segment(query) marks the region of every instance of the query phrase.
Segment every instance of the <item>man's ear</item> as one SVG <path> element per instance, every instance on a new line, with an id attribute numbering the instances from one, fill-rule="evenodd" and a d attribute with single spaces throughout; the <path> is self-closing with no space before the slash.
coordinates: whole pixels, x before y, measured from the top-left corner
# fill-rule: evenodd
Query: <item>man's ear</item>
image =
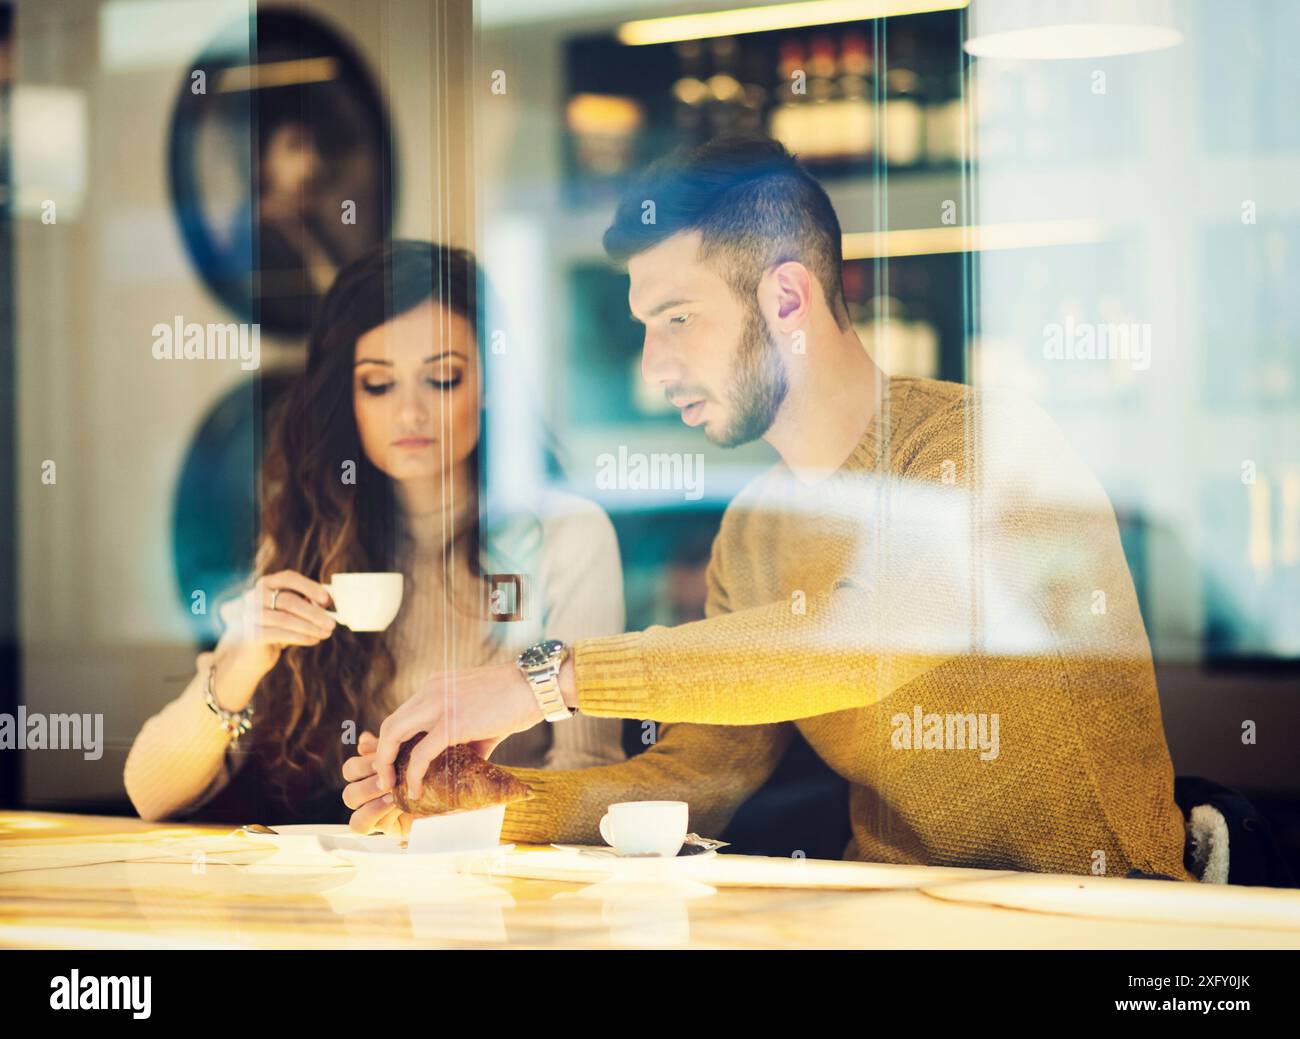
<path id="1" fill-rule="evenodd" d="M 807 268 L 797 261 L 787 261 L 777 265 L 766 272 L 759 284 L 758 295 L 759 307 L 773 332 L 778 335 L 791 333 L 804 325 L 810 315 L 813 302 L 814 282 Z"/>

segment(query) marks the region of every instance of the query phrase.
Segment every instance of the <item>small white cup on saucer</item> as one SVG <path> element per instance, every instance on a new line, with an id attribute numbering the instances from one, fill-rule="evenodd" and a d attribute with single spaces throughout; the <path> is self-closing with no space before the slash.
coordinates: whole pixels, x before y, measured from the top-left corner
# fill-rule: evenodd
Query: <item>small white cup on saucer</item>
<path id="1" fill-rule="evenodd" d="M 689 805 L 684 801 L 637 801 L 611 804 L 599 824 L 600 836 L 621 856 L 647 856 L 674 857 L 680 851 L 688 831 Z"/>

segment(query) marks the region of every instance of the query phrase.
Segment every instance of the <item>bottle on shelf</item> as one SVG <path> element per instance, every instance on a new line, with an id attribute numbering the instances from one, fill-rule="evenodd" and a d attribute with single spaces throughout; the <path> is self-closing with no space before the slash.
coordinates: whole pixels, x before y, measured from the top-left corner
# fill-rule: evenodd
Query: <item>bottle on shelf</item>
<path id="1" fill-rule="evenodd" d="M 869 346 L 868 316 L 865 303 L 867 298 L 866 269 L 865 264 L 853 261 L 842 264 L 842 280 L 843 292 L 850 321 L 865 348 Z"/>
<path id="2" fill-rule="evenodd" d="M 798 156 L 806 154 L 805 143 L 807 139 L 805 114 L 808 104 L 805 82 L 801 93 L 795 90 L 797 73 L 804 73 L 803 47 L 797 39 L 789 38 L 781 42 L 779 51 L 778 78 L 772 93 L 772 98 L 776 103 L 769 118 L 769 134 Z"/>
<path id="3" fill-rule="evenodd" d="M 843 285 L 851 323 L 864 347 L 883 370 L 892 375 L 937 379 L 940 374 L 940 340 L 938 330 L 925 316 L 923 297 L 914 292 L 919 286 L 909 282 L 900 270 L 891 270 L 890 293 L 874 293 L 868 284 L 869 264 L 849 263 L 844 266 Z"/>
<path id="4" fill-rule="evenodd" d="M 909 336 L 910 353 L 909 357 L 910 373 L 917 377 L 935 379 L 941 377 L 940 364 L 940 341 L 938 329 L 928 318 L 926 308 L 918 301 L 914 301 L 910 308 L 911 318 Z"/>
<path id="5" fill-rule="evenodd" d="M 925 139 L 923 98 L 920 79 L 914 65 L 915 50 L 911 36 L 899 34 L 885 77 L 886 94 L 883 106 L 884 132 L 882 145 L 886 162 L 892 167 L 914 167 L 923 160 Z"/>
<path id="6" fill-rule="evenodd" d="M 768 91 L 763 84 L 766 78 L 766 58 L 762 51 L 756 48 L 749 48 L 744 52 L 741 69 L 742 96 L 740 100 L 739 121 L 738 129 L 745 132 L 762 133 L 764 126 L 764 112 L 768 97 Z"/>
<path id="7" fill-rule="evenodd" d="M 929 320 L 928 302 L 934 298 L 926 262 L 921 259 L 913 259 L 895 265 L 894 273 L 897 293 L 905 300 L 908 316 L 907 355 L 904 364 L 907 374 L 923 378 L 938 378 L 940 374 L 940 339 L 938 329 Z"/>
<path id="8" fill-rule="evenodd" d="M 702 42 L 698 40 L 680 41 L 674 48 L 679 62 L 680 76 L 672 85 L 674 130 L 678 140 L 683 143 L 697 143 L 704 138 L 705 108 L 710 98 L 709 90 L 704 81 L 704 54 Z"/>
<path id="9" fill-rule="evenodd" d="M 931 165 L 951 165 L 961 162 L 963 154 L 964 114 L 961 71 L 957 71 L 946 77 L 939 73 L 931 78 L 932 88 L 928 94 L 925 118 L 925 148 L 927 163 Z"/>
<path id="10" fill-rule="evenodd" d="M 938 338 L 933 326 L 927 322 L 916 320 L 905 301 L 895 296 L 875 295 L 867 305 L 869 339 L 864 342 L 879 365 L 890 375 L 926 378 L 935 378 L 938 374 Z"/>
<path id="11" fill-rule="evenodd" d="M 709 94 L 708 104 L 710 131 L 715 136 L 726 135 L 737 131 L 742 118 L 744 90 L 736 74 L 738 67 L 737 43 L 734 37 L 716 37 L 710 41 L 710 50 L 715 71 L 706 82 Z"/>
<path id="12" fill-rule="evenodd" d="M 586 174 L 601 178 L 610 178 L 625 174 L 631 165 L 636 149 L 637 137 L 644 123 L 644 110 L 636 98 L 590 93 L 580 93 L 571 96 L 566 106 L 565 119 L 567 128 L 573 140 L 578 168 Z"/>
<path id="13" fill-rule="evenodd" d="M 837 66 L 834 43 L 829 35 L 819 34 L 811 39 L 808 62 L 808 94 L 810 101 L 803 114 L 807 121 L 807 129 L 804 158 L 819 162 L 838 158 L 840 147 L 838 93 L 836 81 Z"/>
<path id="14" fill-rule="evenodd" d="M 871 59 L 866 34 L 859 32 L 849 32 L 842 38 L 840 74 L 838 82 L 840 98 L 836 103 L 840 109 L 838 124 L 843 156 L 848 161 L 862 161 L 870 158 L 874 151 L 875 111 L 871 73 Z"/>

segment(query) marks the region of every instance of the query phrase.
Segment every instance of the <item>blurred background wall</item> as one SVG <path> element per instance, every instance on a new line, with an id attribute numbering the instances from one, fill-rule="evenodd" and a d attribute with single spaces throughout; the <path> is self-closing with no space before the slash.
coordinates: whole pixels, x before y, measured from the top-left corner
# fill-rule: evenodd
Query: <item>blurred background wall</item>
<path id="1" fill-rule="evenodd" d="M 151 356 L 152 326 L 178 315 L 198 323 L 237 321 L 198 276 L 181 236 L 169 186 L 169 143 L 174 104 L 202 50 L 231 23 L 247 22 L 252 5 L 230 0 L 44 0 L 15 5 L 13 97 L 16 192 L 13 237 L 18 418 L 17 506 L 24 701 L 33 712 L 104 711 L 106 749 L 102 760 L 90 763 L 77 754 L 23 754 L 25 797 L 33 805 L 122 801 L 121 766 L 140 723 L 180 690 L 192 675 L 197 644 L 190 605 L 178 588 L 172 527 L 177 481 L 194 436 L 216 402 L 233 392 L 253 400 L 257 382 L 235 362 L 163 363 Z M 352 43 L 384 96 L 397 147 L 395 234 L 472 245 L 472 203 L 464 83 L 470 52 L 469 4 L 322 2 L 273 6 L 314 16 Z M 296 370 L 301 361 L 304 337 L 262 335 L 262 376 Z M 56 223 L 41 222 L 40 202 L 57 199 Z M 40 482 L 43 461 L 56 462 L 54 485 Z M 249 488 L 256 468 L 248 452 Z"/>

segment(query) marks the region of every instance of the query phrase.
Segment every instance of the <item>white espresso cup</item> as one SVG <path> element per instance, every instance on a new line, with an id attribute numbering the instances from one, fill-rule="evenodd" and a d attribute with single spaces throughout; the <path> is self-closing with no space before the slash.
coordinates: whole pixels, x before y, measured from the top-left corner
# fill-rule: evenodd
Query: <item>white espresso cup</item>
<path id="1" fill-rule="evenodd" d="M 397 614 L 402 601 L 405 576 L 399 572 L 336 573 L 325 587 L 334 602 L 335 610 L 326 612 L 337 621 L 355 631 L 381 631 L 387 628 Z"/>
<path id="2" fill-rule="evenodd" d="M 678 801 L 640 801 L 611 804 L 599 824 L 600 836 L 621 855 L 658 855 L 668 857 L 676 856 L 683 844 L 688 830 L 688 803 Z"/>

